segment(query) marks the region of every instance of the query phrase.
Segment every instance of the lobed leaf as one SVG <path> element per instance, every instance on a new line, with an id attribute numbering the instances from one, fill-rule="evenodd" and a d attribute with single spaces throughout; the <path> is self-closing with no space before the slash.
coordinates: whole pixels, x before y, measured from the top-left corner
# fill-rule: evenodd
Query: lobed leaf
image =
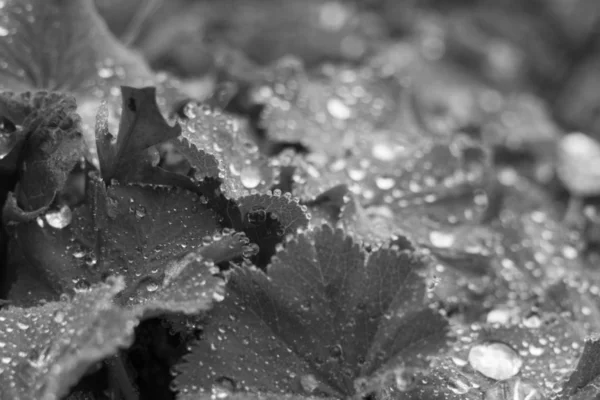
<path id="1" fill-rule="evenodd" d="M 139 83 L 150 78 L 150 71 L 141 57 L 127 49 L 112 35 L 96 11 L 92 0 L 10 0 L 3 3 L 0 36 L 1 62 L 0 74 L 1 88 L 18 91 L 33 89 L 43 89 L 84 92 L 94 88 L 106 82 Z"/>
<path id="2" fill-rule="evenodd" d="M 325 226 L 311 234 L 303 234 L 286 244 L 286 249 L 278 253 L 267 270 L 268 275 L 253 269 L 235 269 L 229 281 L 230 294 L 215 309 L 205 330 L 205 339 L 198 343 L 180 367 L 182 373 L 176 379 L 179 390 L 184 391 L 199 386 L 209 393 L 218 380 L 227 379 L 237 387 L 252 391 L 264 391 L 276 393 L 325 394 L 336 397 L 355 394 L 355 380 L 389 373 L 401 364 L 422 366 L 424 355 L 444 345 L 445 321 L 425 304 L 425 285 L 417 273 L 424 260 L 412 252 L 382 248 L 368 256 L 341 231 Z"/>

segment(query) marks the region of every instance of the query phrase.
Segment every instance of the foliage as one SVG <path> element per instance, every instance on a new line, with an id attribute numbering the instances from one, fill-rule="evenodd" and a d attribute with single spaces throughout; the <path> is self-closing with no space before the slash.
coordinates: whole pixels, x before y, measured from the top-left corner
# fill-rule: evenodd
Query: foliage
<path id="1" fill-rule="evenodd" d="M 554 54 L 549 46 L 510 43 L 502 21 L 512 1 L 496 10 L 503 18 L 490 22 L 487 7 L 469 11 L 460 6 L 442 21 L 433 1 L 418 9 L 399 1 L 418 21 L 399 28 L 390 2 L 376 1 L 369 6 L 314 0 L 285 13 L 272 2 L 251 2 L 244 17 L 231 16 L 210 53 L 215 57 L 209 85 L 151 71 L 143 57 L 120 44 L 97 13 L 91 0 L 0 0 L 0 196 L 2 204 L 0 283 L 0 397 L 19 400 L 176 398 L 285 399 L 585 399 L 598 397 L 600 309 L 598 253 L 597 169 L 600 143 L 581 133 L 565 135 L 539 98 L 523 91 L 527 61 L 533 74 L 547 74 L 550 66 L 516 53 L 529 49 L 542 58 Z M 251 27 L 280 13 L 282 19 L 260 35 Z M 503 65 L 486 49 L 494 44 L 510 54 Z M 529 32 L 529 11 L 519 11 L 518 31 Z M 264 60 L 252 43 L 276 43 Z M 565 206 L 569 191 L 575 202 L 588 195 L 583 210 Z M 574 47 L 588 31 L 584 27 L 567 35 Z M 481 32 L 480 21 L 488 21 L 497 32 Z M 216 4 L 205 18 L 223 19 Z M 191 15 L 207 8 L 188 4 Z M 302 57 L 278 57 L 287 49 Z M 319 35 L 324 43 L 305 43 Z M 562 15 L 554 4 L 547 13 Z M 479 41 L 464 37 L 474 30 Z M 374 29 L 385 22 L 386 31 Z"/>

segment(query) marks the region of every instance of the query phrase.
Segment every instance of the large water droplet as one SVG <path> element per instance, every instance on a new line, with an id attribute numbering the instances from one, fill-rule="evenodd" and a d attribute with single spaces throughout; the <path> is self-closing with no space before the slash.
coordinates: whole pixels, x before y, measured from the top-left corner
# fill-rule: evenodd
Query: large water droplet
<path id="1" fill-rule="evenodd" d="M 432 231 L 429 235 L 430 242 L 436 247 L 441 248 L 449 248 L 455 243 L 455 238 L 453 234 L 439 231 Z"/>
<path id="2" fill-rule="evenodd" d="M 48 224 L 52 227 L 58 229 L 63 229 L 71 223 L 72 219 L 72 212 L 68 205 L 64 205 L 57 211 L 52 211 L 45 214 L 45 218 Z"/>
<path id="3" fill-rule="evenodd" d="M 240 178 L 241 182 L 247 189 L 251 189 L 256 188 L 259 184 L 261 180 L 260 172 L 258 168 L 254 166 L 248 165 L 243 167 L 240 173 Z"/>
<path id="4" fill-rule="evenodd" d="M 337 98 L 331 98 L 327 104 L 327 109 L 330 114 L 335 118 L 345 120 L 351 117 L 351 113 L 350 109 L 339 99 Z"/>
<path id="5" fill-rule="evenodd" d="M 382 190 L 388 190 L 394 187 L 395 183 L 395 179 L 393 177 L 389 176 L 380 176 L 376 177 L 375 182 L 378 188 Z"/>
<path id="6" fill-rule="evenodd" d="M 522 366 L 523 362 L 522 358 L 518 355 L 516 351 L 506 344 L 499 342 L 486 342 L 472 347 L 469 352 L 468 359 L 470 366 L 487 377 L 497 380 L 506 380 L 518 374 Z"/>
<path id="7" fill-rule="evenodd" d="M 385 143 L 377 143 L 373 145 L 371 152 L 373 156 L 377 159 L 383 161 L 392 161 L 395 157 L 395 153 L 393 149 L 389 144 Z"/>
<path id="8" fill-rule="evenodd" d="M 302 388 L 306 393 L 311 394 L 318 388 L 319 384 L 319 383 L 314 375 L 310 374 L 302 375 L 300 381 Z"/>

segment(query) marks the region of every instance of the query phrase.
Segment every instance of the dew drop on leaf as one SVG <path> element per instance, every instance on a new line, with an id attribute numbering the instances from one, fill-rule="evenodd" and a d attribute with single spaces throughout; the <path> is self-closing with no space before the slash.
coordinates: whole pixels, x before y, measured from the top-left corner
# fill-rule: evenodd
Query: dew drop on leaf
<path id="1" fill-rule="evenodd" d="M 497 380 L 506 380 L 518 374 L 523 364 L 523 360 L 515 350 L 506 344 L 499 342 L 487 342 L 475 345 L 470 350 L 468 356 L 468 360 L 471 367 L 485 376 Z"/>
<path id="2" fill-rule="evenodd" d="M 310 394 L 312 393 L 318 388 L 319 384 L 315 376 L 311 374 L 307 374 L 302 376 L 301 375 L 300 381 L 302 388 L 306 393 Z"/>
<path id="3" fill-rule="evenodd" d="M 250 165 L 245 165 L 240 172 L 240 178 L 241 182 L 246 189 L 251 189 L 255 188 L 259 185 L 261 178 L 260 172 L 258 168 L 254 166 Z"/>
<path id="4" fill-rule="evenodd" d="M 223 301 L 225 297 L 224 296 L 222 293 L 215 291 L 212 296 L 213 300 L 217 302 L 219 302 Z"/>
<path id="5" fill-rule="evenodd" d="M 72 211 L 68 205 L 64 205 L 57 211 L 49 212 L 45 214 L 45 218 L 48 224 L 52 227 L 58 229 L 62 229 L 69 225 L 72 220 Z"/>
<path id="6" fill-rule="evenodd" d="M 157 283 L 153 282 L 149 282 L 146 286 L 146 290 L 149 292 L 154 292 L 158 290 L 159 286 Z"/>
<path id="7" fill-rule="evenodd" d="M 383 175 L 385 176 L 380 176 L 376 177 L 375 182 L 378 188 L 382 190 L 388 190 L 394 187 L 395 183 L 395 179 L 393 177 Z"/>
<path id="8" fill-rule="evenodd" d="M 533 313 L 524 318 L 522 322 L 524 326 L 528 328 L 533 329 L 539 328 L 542 324 L 541 318 L 540 318 L 538 314 Z"/>
<path id="9" fill-rule="evenodd" d="M 455 243 L 455 238 L 453 234 L 439 231 L 433 231 L 429 233 L 429 238 L 432 245 L 439 248 L 449 248 Z"/>
<path id="10" fill-rule="evenodd" d="M 340 99 L 336 98 L 331 98 L 327 103 L 327 109 L 330 114 L 335 118 L 343 120 L 350 118 L 351 114 L 350 110 Z"/>
<path id="11" fill-rule="evenodd" d="M 458 378 L 452 378 L 454 379 L 450 379 L 448 383 L 448 387 L 453 393 L 458 394 L 466 394 L 470 389 L 470 387 L 468 383 Z"/>

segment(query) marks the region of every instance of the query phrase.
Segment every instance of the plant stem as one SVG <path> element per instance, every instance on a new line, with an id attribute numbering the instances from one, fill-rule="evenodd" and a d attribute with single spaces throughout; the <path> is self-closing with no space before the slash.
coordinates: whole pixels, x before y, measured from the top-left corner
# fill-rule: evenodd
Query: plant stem
<path id="1" fill-rule="evenodd" d="M 139 394 L 133 386 L 123 363 L 121 355 L 116 355 L 108 360 L 107 364 L 110 378 L 110 382 L 114 392 L 120 393 L 123 400 L 139 400 Z"/>

